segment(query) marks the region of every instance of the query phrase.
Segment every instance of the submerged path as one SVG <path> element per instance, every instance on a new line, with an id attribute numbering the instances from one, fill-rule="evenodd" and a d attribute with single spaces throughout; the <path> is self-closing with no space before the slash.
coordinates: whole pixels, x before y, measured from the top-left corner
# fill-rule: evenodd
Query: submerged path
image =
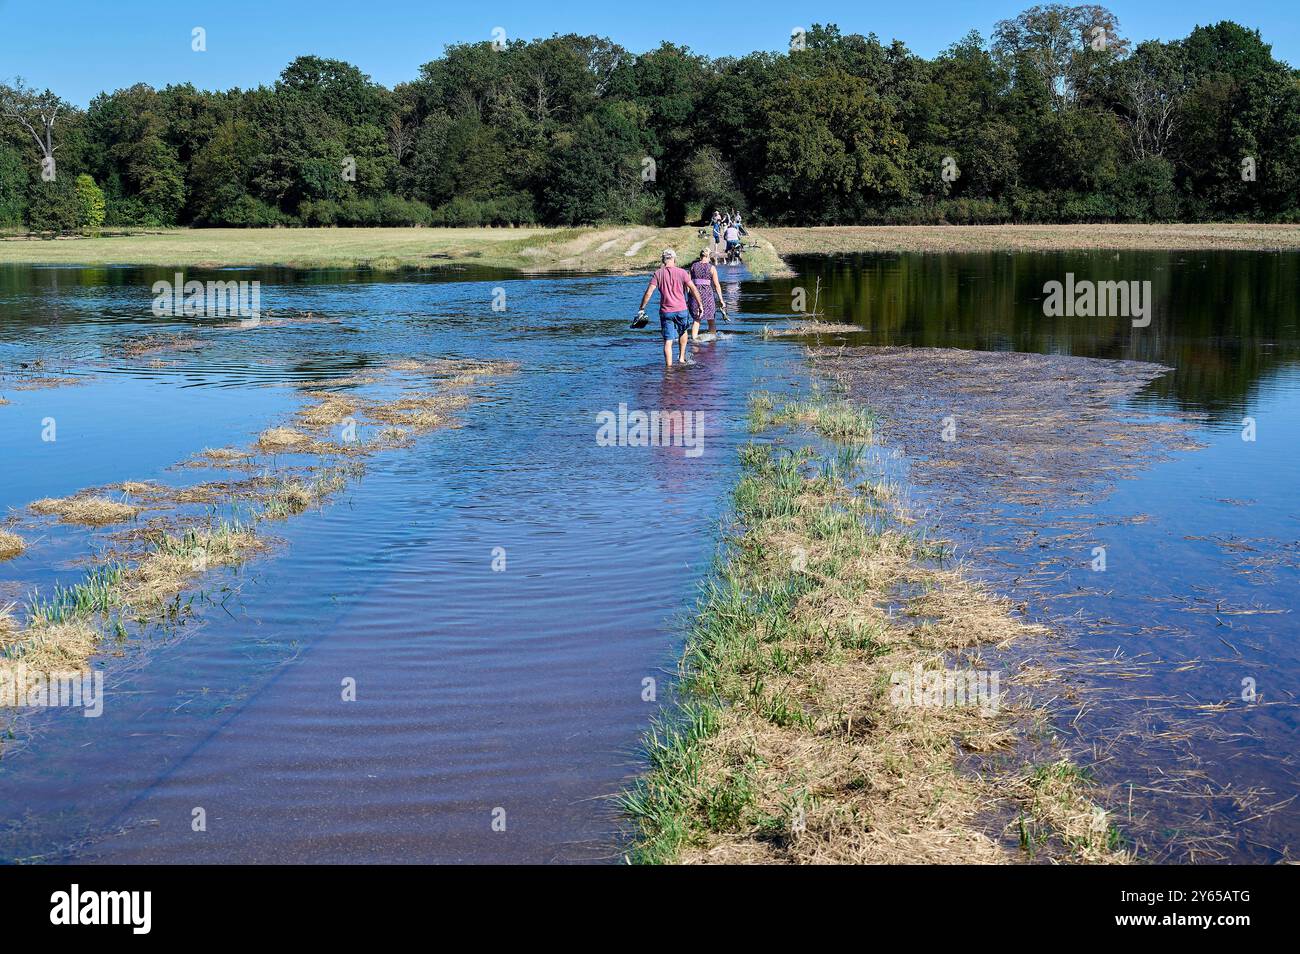
<path id="1" fill-rule="evenodd" d="M 113 676 L 103 717 L 54 712 L 28 746 L 0 763 L 0 852 L 4 857 L 105 862 L 550 861 L 615 860 L 618 819 L 607 799 L 635 769 L 638 737 L 667 691 L 679 644 L 677 624 L 714 552 L 717 525 L 736 466 L 735 443 L 744 437 L 745 397 L 798 356 L 745 333 L 699 347 L 694 366 L 664 374 L 655 335 L 627 332 L 624 316 L 642 283 L 637 279 L 508 282 L 515 317 L 504 334 L 474 337 L 495 283 L 415 283 L 332 290 L 335 305 L 361 337 L 326 328 L 316 346 L 508 357 L 522 366 L 461 415 L 465 425 L 380 456 L 335 504 L 287 522 L 277 553 L 247 565 L 224 604 L 200 607 L 201 622 Z M 698 415 L 705 428 L 699 446 L 601 446 L 596 415 L 621 407 Z M 185 378 L 225 384 L 227 355 L 192 358 Z M 319 307 L 324 289 L 289 289 L 285 293 Z M 83 388 L 88 398 L 116 384 L 115 376 Z"/>

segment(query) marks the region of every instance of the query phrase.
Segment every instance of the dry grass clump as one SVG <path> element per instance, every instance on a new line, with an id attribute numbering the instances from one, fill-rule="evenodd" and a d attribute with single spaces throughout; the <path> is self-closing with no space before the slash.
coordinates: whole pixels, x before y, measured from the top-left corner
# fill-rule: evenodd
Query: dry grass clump
<path id="1" fill-rule="evenodd" d="M 682 663 L 680 718 L 654 728 L 646 742 L 652 769 L 622 801 L 641 831 L 631 857 L 637 861 L 800 863 L 989 863 L 1016 860 L 990 818 L 1018 816 L 1035 840 L 1020 839 L 1026 851 L 1050 843 L 1053 856 L 1080 862 L 1128 860 L 1110 823 L 1088 837 L 1099 818 L 1082 773 L 1054 772 L 1049 785 L 991 759 L 974 771 L 959 760 L 961 752 L 1007 750 L 1016 740 L 1017 716 L 1004 706 L 1001 686 L 972 650 L 1036 632 L 1010 615 L 1009 606 L 953 571 L 934 565 L 944 548 L 889 521 L 878 494 L 857 478 L 843 449 L 818 460 L 810 451 L 774 453 L 770 446 L 749 445 L 742 453 L 745 470 L 733 497 L 741 529 L 701 598 Z M 826 418 L 803 406 L 776 416 L 815 423 Z M 925 679 L 941 687 L 937 702 L 910 696 Z M 984 690 L 943 698 L 944 680 Z M 905 612 L 890 611 L 902 600 Z"/>
<path id="2" fill-rule="evenodd" d="M 126 481 L 120 484 L 120 489 L 124 494 L 136 496 L 147 494 L 158 489 L 152 484 L 143 482 L 131 481 Z"/>
<path id="3" fill-rule="evenodd" d="M 391 401 L 383 402 L 377 401 L 367 405 L 366 412 L 368 417 L 382 424 L 409 429 L 416 432 L 423 432 L 444 426 L 452 420 L 451 415 L 469 404 L 471 399 L 466 395 L 441 392 L 407 392 L 404 396 Z"/>
<path id="4" fill-rule="evenodd" d="M 412 441 L 412 435 L 410 431 L 404 428 L 396 426 L 385 426 L 378 431 L 372 440 L 371 445 L 376 449 L 408 446 Z"/>
<path id="5" fill-rule="evenodd" d="M 6 399 L 4 397 L 0 397 L 0 406 L 7 406 L 10 402 Z"/>
<path id="6" fill-rule="evenodd" d="M 513 361 L 446 358 L 434 359 L 403 359 L 392 362 L 387 365 L 390 370 L 408 373 L 422 373 L 440 375 L 449 375 L 459 379 L 459 383 L 465 383 L 482 377 L 499 376 L 516 373 L 519 368 L 518 363 Z"/>
<path id="7" fill-rule="evenodd" d="M 235 448 L 205 448 L 196 456 L 209 461 L 218 462 L 232 462 L 245 460 L 251 456 L 250 452 Z"/>
<path id="8" fill-rule="evenodd" d="M 4 530 L 0 530 L 0 560 L 10 559 L 22 554 L 25 550 L 26 546 L 24 539 L 19 534 Z"/>
<path id="9" fill-rule="evenodd" d="M 326 471 L 310 479 L 290 478 L 279 481 L 264 496 L 263 516 L 268 519 L 282 519 L 302 512 L 312 506 L 322 502 L 329 497 L 345 488 L 347 483 L 347 475 L 341 470 L 335 469 Z"/>
<path id="10" fill-rule="evenodd" d="M 142 508 L 133 505 L 94 496 L 80 496 L 60 499 L 46 498 L 35 501 L 29 507 L 37 514 L 58 516 L 63 522 L 93 526 L 102 526 L 132 519 L 139 514 Z"/>
<path id="11" fill-rule="evenodd" d="M 357 406 L 355 402 L 340 395 L 329 393 L 313 392 L 310 396 L 316 399 L 316 403 L 299 411 L 297 415 L 298 421 L 305 426 L 314 429 L 322 429 L 339 425 L 356 414 Z"/>
<path id="12" fill-rule="evenodd" d="M 7 386 L 11 389 L 17 391 L 30 391 L 51 389 L 88 383 L 88 378 L 65 376 L 23 376 L 11 380 Z"/>
<path id="13" fill-rule="evenodd" d="M 190 528 L 180 532 L 157 531 L 148 535 L 149 548 L 139 562 L 125 574 L 121 591 L 121 601 L 137 610 L 153 609 L 175 596 L 196 576 L 214 567 L 236 565 L 267 546 L 251 528 L 233 521 L 218 521 L 205 528 Z"/>
<path id="14" fill-rule="evenodd" d="M 824 334 L 841 334 L 861 332 L 867 330 L 861 326 L 845 323 L 825 322 L 817 320 L 805 320 L 796 322 L 786 327 L 777 328 L 765 326 L 763 330 L 763 337 L 768 338 Z"/>
<path id="15" fill-rule="evenodd" d="M 257 444 L 260 449 L 271 452 L 300 449 L 305 449 L 313 443 L 313 438 L 308 434 L 286 427 L 276 427 L 264 431 L 258 436 Z"/>
<path id="16" fill-rule="evenodd" d="M 82 667 L 98 646 L 101 635 L 89 618 L 75 618 L 55 623 L 38 621 L 18 632 L 10 614 L 0 620 L 0 666 L 19 662 L 33 670 L 43 672 L 64 672 Z"/>

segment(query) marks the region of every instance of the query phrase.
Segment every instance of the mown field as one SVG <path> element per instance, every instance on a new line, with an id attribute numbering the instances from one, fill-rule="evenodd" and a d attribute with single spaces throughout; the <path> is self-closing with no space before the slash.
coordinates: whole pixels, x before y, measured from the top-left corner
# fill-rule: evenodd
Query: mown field
<path id="1" fill-rule="evenodd" d="M 12 236 L 0 241 L 0 264 L 143 265 L 194 267 L 274 265 L 298 268 L 365 268 L 388 270 L 473 264 L 531 272 L 634 272 L 655 266 L 664 247 L 674 247 L 685 264 L 707 243 L 697 227 L 598 226 L 577 228 L 331 228 L 254 229 L 175 229 L 86 237 L 47 239 Z M 788 272 L 785 255 L 879 252 L 1049 251 L 1079 249 L 1151 250 L 1172 249 L 1300 250 L 1300 226 L 1246 224 L 1154 225 L 1047 225 L 767 228 L 749 234 L 746 262 L 757 277 Z"/>
<path id="2" fill-rule="evenodd" d="M 533 272 L 573 271 L 590 272 L 638 272 L 656 264 L 664 247 L 674 247 L 684 265 L 707 243 L 696 227 L 670 228 L 614 226 L 579 228 L 340 228 L 246 229 L 172 229 L 105 236 L 46 239 L 13 237 L 0 241 L 0 264 L 141 265 L 200 267 L 275 265 L 299 268 L 369 268 L 389 270 L 471 264 Z M 747 251 L 747 261 L 754 274 L 768 275 L 783 268 L 779 257 L 762 238 L 750 237 L 758 246 Z"/>
<path id="3" fill-rule="evenodd" d="M 782 255 L 869 252 L 940 252 L 1102 250 L 1173 250 L 1218 249 L 1262 250 L 1300 249 L 1300 225 L 1216 224 L 1187 224 L 919 226 L 858 226 L 764 229 L 763 234 Z"/>

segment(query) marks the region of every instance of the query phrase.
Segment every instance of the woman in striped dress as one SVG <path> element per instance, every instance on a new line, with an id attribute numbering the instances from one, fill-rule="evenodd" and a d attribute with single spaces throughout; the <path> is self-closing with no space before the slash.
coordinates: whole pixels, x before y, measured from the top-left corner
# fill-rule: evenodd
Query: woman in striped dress
<path id="1" fill-rule="evenodd" d="M 692 329 L 692 341 L 698 340 L 701 320 L 707 321 L 708 333 L 715 333 L 715 309 L 720 303 L 723 313 L 724 320 L 728 320 L 717 271 L 711 260 L 710 249 L 702 249 L 696 261 L 691 265 L 689 270 L 692 282 L 699 294 L 698 305 L 694 297 L 687 303 L 693 320 Z"/>

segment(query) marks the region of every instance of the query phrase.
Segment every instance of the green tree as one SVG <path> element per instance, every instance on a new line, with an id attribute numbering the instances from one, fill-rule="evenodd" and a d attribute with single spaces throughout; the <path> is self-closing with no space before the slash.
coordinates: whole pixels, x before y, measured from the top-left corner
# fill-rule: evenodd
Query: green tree
<path id="1" fill-rule="evenodd" d="M 902 165 L 907 146 L 906 136 L 895 126 L 893 109 L 860 78 L 834 69 L 813 77 L 792 76 L 768 95 L 762 107 L 768 122 L 761 135 L 766 144 L 766 176 L 756 187 L 761 209 L 774 218 L 784 221 L 847 222 L 861 216 L 872 202 L 896 200 L 905 194 L 907 184 Z"/>
<path id="2" fill-rule="evenodd" d="M 105 222 L 106 204 L 104 194 L 91 176 L 83 173 L 77 177 L 74 185 L 78 206 L 77 224 L 80 228 L 97 232 Z"/>

